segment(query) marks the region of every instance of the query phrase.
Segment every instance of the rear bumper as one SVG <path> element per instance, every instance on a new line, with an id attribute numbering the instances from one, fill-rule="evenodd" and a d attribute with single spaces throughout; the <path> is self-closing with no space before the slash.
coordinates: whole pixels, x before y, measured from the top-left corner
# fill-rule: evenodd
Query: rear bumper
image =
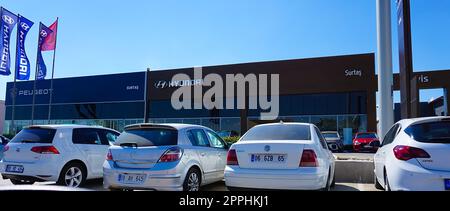
<path id="1" fill-rule="evenodd" d="M 266 170 L 246 169 L 242 169 L 236 166 L 227 166 L 225 170 L 225 183 L 227 187 L 274 190 L 319 190 L 325 187 L 328 177 L 328 170 L 321 170 L 321 168 L 308 168 L 293 170 Z"/>
<path id="2" fill-rule="evenodd" d="M 394 165 L 393 168 L 387 168 L 387 172 L 390 185 L 392 190 L 397 191 L 446 191 L 445 186 L 445 180 L 450 178 L 450 171 L 438 171 L 428 170 L 421 167 L 419 163 L 416 161 L 411 163 L 405 162 L 399 163 L 395 163 L 395 167 Z M 400 162 L 399 160 L 394 162 Z"/>
<path id="3" fill-rule="evenodd" d="M 173 168 L 164 170 L 138 169 L 129 169 L 119 168 L 114 165 L 114 162 L 106 161 L 103 167 L 103 184 L 104 188 L 109 189 L 122 189 L 145 190 L 170 191 L 183 191 L 184 173 L 180 170 L 183 169 L 177 166 Z M 146 175 L 146 181 L 142 184 L 124 184 L 119 182 L 118 179 L 120 174 L 141 174 Z M 183 165 L 180 162 L 179 165 Z"/>
<path id="4" fill-rule="evenodd" d="M 55 162 L 51 160 L 41 160 L 35 163 L 8 162 L 2 160 L 0 163 L 0 172 L 3 176 L 3 178 L 16 179 L 20 179 L 38 181 L 57 181 L 59 176 L 59 169 L 55 166 Z M 20 173 L 6 172 L 6 167 L 9 165 L 19 165 L 24 167 L 24 172 Z"/>

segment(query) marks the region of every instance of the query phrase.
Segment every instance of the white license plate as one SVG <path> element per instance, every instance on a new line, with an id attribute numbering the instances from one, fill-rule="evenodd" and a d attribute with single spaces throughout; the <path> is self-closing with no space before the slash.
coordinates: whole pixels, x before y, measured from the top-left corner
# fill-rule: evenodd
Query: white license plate
<path id="1" fill-rule="evenodd" d="M 144 174 L 119 174 L 118 178 L 118 182 L 124 184 L 141 184 L 145 183 L 146 179 L 147 176 Z"/>
<path id="2" fill-rule="evenodd" d="M 24 171 L 24 167 L 19 165 L 7 165 L 6 170 L 6 172 L 15 173 L 23 173 Z"/>
<path id="3" fill-rule="evenodd" d="M 251 162 L 254 163 L 285 163 L 287 160 L 287 155 L 277 154 L 251 154 Z"/>

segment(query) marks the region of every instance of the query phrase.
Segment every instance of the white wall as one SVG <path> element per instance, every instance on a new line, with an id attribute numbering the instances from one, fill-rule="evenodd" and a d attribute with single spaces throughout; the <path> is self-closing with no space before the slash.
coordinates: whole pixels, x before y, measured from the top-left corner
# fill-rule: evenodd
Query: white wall
<path id="1" fill-rule="evenodd" d="M 4 133 L 3 132 L 4 123 L 5 115 L 5 103 L 4 101 L 0 101 L 0 134 Z"/>

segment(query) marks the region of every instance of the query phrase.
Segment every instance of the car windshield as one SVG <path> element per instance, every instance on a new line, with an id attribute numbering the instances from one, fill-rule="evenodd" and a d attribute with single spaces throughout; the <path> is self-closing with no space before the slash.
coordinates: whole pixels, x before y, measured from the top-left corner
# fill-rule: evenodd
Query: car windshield
<path id="1" fill-rule="evenodd" d="M 54 137 L 56 133 L 56 129 L 51 129 L 31 128 L 27 128 L 22 130 L 11 140 L 11 143 L 40 143 L 49 144 L 53 142 Z"/>
<path id="2" fill-rule="evenodd" d="M 338 134 L 336 133 L 323 133 L 323 137 L 326 138 L 339 138 Z"/>
<path id="3" fill-rule="evenodd" d="M 410 137 L 419 142 L 428 143 L 442 143 L 449 144 L 450 142 L 450 121 L 447 121 L 443 122 L 436 122 L 428 123 L 413 125 L 405 129 L 405 133 L 407 133 Z"/>
<path id="4" fill-rule="evenodd" d="M 372 133 L 361 133 L 363 134 L 358 134 L 356 138 L 367 139 L 374 139 L 378 138 L 376 134 Z"/>
<path id="5" fill-rule="evenodd" d="M 310 126 L 304 125 L 265 125 L 263 126 L 255 127 L 251 129 L 243 136 L 242 141 L 266 140 L 311 140 Z"/>
<path id="6" fill-rule="evenodd" d="M 114 144 L 119 146 L 125 144 L 135 144 L 138 146 L 168 146 L 177 145 L 178 140 L 178 134 L 177 130 L 172 129 L 152 128 L 142 128 L 138 129 L 133 129 L 124 131 L 118 138 Z"/>

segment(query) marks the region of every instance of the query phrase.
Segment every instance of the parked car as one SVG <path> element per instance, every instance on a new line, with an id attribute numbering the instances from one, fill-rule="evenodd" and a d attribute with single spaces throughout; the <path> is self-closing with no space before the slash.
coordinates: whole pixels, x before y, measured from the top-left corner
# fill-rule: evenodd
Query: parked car
<path id="1" fill-rule="evenodd" d="M 3 149 L 5 145 L 8 145 L 6 144 L 10 141 L 9 139 L 5 137 L 0 135 L 0 161 L 3 155 Z"/>
<path id="2" fill-rule="evenodd" d="M 238 132 L 234 131 L 220 131 L 216 133 L 222 138 L 222 139 L 234 137 L 238 137 L 240 136 Z"/>
<path id="3" fill-rule="evenodd" d="M 115 145 L 110 148 L 107 158 L 104 164 L 104 188 L 112 190 L 147 190 L 170 191 L 198 191 L 201 186 L 209 184 L 223 180 L 228 146 L 217 134 L 210 129 L 202 126 L 178 124 L 139 124 L 126 127 L 124 132 L 120 135 Z"/>
<path id="4" fill-rule="evenodd" d="M 227 165 L 225 171 L 225 182 L 228 189 L 233 191 L 236 190 L 256 189 L 271 190 L 330 190 L 330 187 L 334 186 L 335 159 L 328 147 L 319 129 L 315 126 L 311 124 L 289 123 L 279 123 L 277 124 L 267 124 L 257 126 L 251 129 L 236 143 L 232 145 L 228 153 L 227 160 Z"/>
<path id="5" fill-rule="evenodd" d="M 102 166 L 110 145 L 119 136 L 119 132 L 101 127 L 73 125 L 49 125 L 47 126 L 34 126 L 26 127 L 12 139 L 4 149 L 4 156 L 0 163 L 0 171 L 4 179 L 9 179 L 14 185 L 23 184 L 32 184 L 36 182 L 47 181 L 56 181 L 57 184 L 72 187 L 77 187 L 82 186 L 87 179 L 102 178 Z"/>
<path id="6" fill-rule="evenodd" d="M 360 152 L 364 151 L 375 152 L 377 151 L 380 145 L 380 141 L 378 136 L 377 133 L 373 132 L 366 132 L 362 133 L 357 133 L 353 141 L 353 150 L 356 152 Z"/>
<path id="7" fill-rule="evenodd" d="M 322 134 L 326 141 L 330 150 L 334 152 L 342 152 L 344 149 L 343 143 L 339 133 L 335 131 L 324 131 L 326 132 L 322 132 Z"/>
<path id="8" fill-rule="evenodd" d="M 391 191 L 441 191 L 450 190 L 450 117 L 435 117 L 431 118 L 424 118 L 403 120 L 394 125 L 386 135 L 379 150 L 374 157 L 375 169 L 375 180 L 376 188 Z"/>

